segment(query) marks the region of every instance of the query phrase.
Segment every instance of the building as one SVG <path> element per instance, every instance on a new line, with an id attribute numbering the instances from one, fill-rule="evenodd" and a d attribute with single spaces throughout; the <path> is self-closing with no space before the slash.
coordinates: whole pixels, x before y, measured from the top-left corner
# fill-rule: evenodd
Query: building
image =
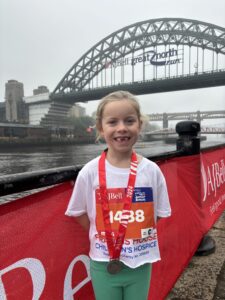
<path id="1" fill-rule="evenodd" d="M 85 116 L 86 112 L 85 108 L 79 105 L 80 104 L 75 104 L 69 111 L 69 113 L 68 113 L 70 117 L 80 117 Z"/>
<path id="2" fill-rule="evenodd" d="M 24 92 L 23 83 L 19 82 L 16 80 L 9 80 L 5 85 L 5 103 L 6 117 L 6 121 L 10 122 L 27 123 L 28 121 L 28 114 L 26 106 L 24 100 L 23 102 Z"/>
<path id="3" fill-rule="evenodd" d="M 5 103 L 4 102 L 0 102 L 0 122 L 5 122 L 6 120 L 6 114 Z"/>
<path id="4" fill-rule="evenodd" d="M 49 93 L 41 93 L 43 94 L 38 94 L 26 97 L 23 98 L 28 108 L 29 124 L 32 125 L 40 125 L 42 118 L 43 118 L 47 115 L 51 105 L 51 101 L 49 97 Z"/>
<path id="5" fill-rule="evenodd" d="M 6 142 L 7 140 L 3 138 L 9 138 L 11 139 L 10 144 L 14 138 L 16 142 L 17 140 L 19 138 L 25 139 L 23 138 L 30 139 L 49 139 L 51 136 L 51 132 L 48 128 L 44 128 L 40 126 L 36 126 L 24 124 L 6 123 L 1 123 L 0 121 L 0 141 L 2 140 Z"/>
<path id="6" fill-rule="evenodd" d="M 61 102 L 53 102 L 50 98 L 50 94 L 47 86 L 42 85 L 37 88 L 33 90 L 33 96 L 24 97 L 24 92 L 23 83 L 21 83 L 16 80 L 9 80 L 5 85 L 5 103 L 0 105 L 0 122 L 24 123 L 28 123 L 31 125 L 40 125 L 46 127 L 56 128 L 63 127 L 70 127 L 69 121 L 68 117 L 80 117 L 85 115 L 86 111 L 83 107 L 77 104 L 73 105 L 68 104 Z"/>
<path id="7" fill-rule="evenodd" d="M 49 88 L 48 90 L 47 86 L 41 85 L 43 86 L 38 86 L 38 88 L 33 90 L 33 95 L 37 95 L 42 94 L 49 93 Z"/>
<path id="8" fill-rule="evenodd" d="M 84 116 L 86 112 L 85 108 L 82 107 L 77 104 L 71 107 L 71 105 L 64 103 L 57 102 L 53 102 L 50 98 L 50 92 L 43 92 L 47 89 L 44 85 L 35 90 L 34 91 L 35 95 L 29 96 L 23 98 L 28 108 L 29 116 L 29 124 L 34 125 L 40 125 L 46 127 L 50 127 L 54 128 L 61 127 L 65 127 L 69 126 L 69 122 L 68 117 L 72 116 L 77 117 Z"/>

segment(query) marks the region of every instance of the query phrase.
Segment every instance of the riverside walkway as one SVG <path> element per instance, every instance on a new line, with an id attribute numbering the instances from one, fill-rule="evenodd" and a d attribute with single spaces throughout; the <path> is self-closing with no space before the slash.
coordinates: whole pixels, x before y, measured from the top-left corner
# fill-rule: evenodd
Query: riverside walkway
<path id="1" fill-rule="evenodd" d="M 194 256 L 187 267 L 182 274 L 172 290 L 166 300 L 225 300 L 225 210 L 222 215 L 209 232 L 209 235 L 215 240 L 216 246 L 215 252 L 207 256 Z"/>

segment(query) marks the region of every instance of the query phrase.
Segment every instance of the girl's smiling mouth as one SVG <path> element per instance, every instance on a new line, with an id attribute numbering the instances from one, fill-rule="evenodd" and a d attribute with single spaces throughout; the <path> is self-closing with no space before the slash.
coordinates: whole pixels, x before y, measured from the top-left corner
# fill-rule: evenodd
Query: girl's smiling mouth
<path id="1" fill-rule="evenodd" d="M 114 140 L 120 142 L 126 141 L 130 140 L 130 137 L 124 136 L 118 136 L 120 137 L 115 137 Z"/>

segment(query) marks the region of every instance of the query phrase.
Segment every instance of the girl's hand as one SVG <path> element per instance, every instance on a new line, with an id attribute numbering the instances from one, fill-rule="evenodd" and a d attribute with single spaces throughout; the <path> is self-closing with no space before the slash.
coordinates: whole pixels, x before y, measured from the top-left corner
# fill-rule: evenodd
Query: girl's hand
<path id="1" fill-rule="evenodd" d="M 77 222 L 86 230 L 88 231 L 90 226 L 90 222 L 88 217 L 87 214 L 83 214 L 85 215 L 82 215 L 78 217 L 76 217 Z"/>

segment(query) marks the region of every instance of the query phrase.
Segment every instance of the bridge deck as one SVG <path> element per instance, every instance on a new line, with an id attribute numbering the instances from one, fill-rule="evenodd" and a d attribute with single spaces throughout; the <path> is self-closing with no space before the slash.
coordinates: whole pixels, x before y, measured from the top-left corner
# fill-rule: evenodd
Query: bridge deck
<path id="1" fill-rule="evenodd" d="M 100 99 L 109 93 L 119 89 L 122 90 L 126 90 L 137 95 L 166 92 L 182 90 L 194 89 L 210 87 L 221 86 L 225 85 L 225 70 L 221 70 L 217 72 L 213 71 L 199 74 L 194 74 L 181 76 L 177 77 L 175 76 L 168 78 L 162 79 L 158 79 L 146 81 L 133 82 L 129 83 L 92 89 L 85 89 L 81 91 L 65 94 L 51 94 L 50 97 L 52 100 L 67 103 L 73 104 L 73 103 L 96 100 Z"/>

